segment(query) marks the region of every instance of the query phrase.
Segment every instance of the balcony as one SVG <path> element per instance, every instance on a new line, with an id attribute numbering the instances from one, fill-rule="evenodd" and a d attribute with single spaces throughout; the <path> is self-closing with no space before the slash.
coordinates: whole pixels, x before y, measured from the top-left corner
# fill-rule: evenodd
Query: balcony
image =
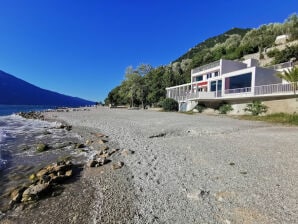
<path id="1" fill-rule="evenodd" d="M 249 87 L 233 89 L 228 89 L 224 91 L 223 95 L 221 91 L 215 92 L 197 92 L 193 93 L 185 92 L 183 94 L 179 94 L 178 92 L 170 97 L 180 102 L 185 102 L 189 100 L 223 100 L 239 98 L 239 99 L 249 97 L 260 97 L 264 96 L 265 97 L 272 96 L 293 95 L 294 93 L 294 87 L 293 83 L 289 83 L 285 84 L 279 83 L 281 84 L 262 85 L 264 86 Z"/>
<path id="2" fill-rule="evenodd" d="M 201 66 L 197 68 L 191 70 L 191 74 L 193 74 L 203 71 L 213 68 L 220 66 L 220 60 L 213 62 L 206 65 Z"/>

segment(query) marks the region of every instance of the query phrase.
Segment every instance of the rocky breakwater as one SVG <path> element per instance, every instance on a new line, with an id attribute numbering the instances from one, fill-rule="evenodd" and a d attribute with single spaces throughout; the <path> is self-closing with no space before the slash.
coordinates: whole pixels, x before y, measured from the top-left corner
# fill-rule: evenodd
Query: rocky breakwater
<path id="1" fill-rule="evenodd" d="M 29 112 L 20 112 L 16 114 L 24 118 L 29 119 L 35 119 L 44 120 L 44 115 L 40 112 L 31 111 Z"/>
<path id="2" fill-rule="evenodd" d="M 25 183 L 22 185 L 17 187 L 11 191 L 10 196 L 11 200 L 9 204 L 10 204 L 11 208 L 15 205 L 21 203 L 25 203 L 38 200 L 44 197 L 51 196 L 55 196 L 61 187 L 62 184 L 71 177 L 73 176 L 74 169 L 74 165 L 69 161 L 61 161 L 47 166 L 41 169 L 36 173 L 29 176 L 30 181 L 29 183 Z"/>

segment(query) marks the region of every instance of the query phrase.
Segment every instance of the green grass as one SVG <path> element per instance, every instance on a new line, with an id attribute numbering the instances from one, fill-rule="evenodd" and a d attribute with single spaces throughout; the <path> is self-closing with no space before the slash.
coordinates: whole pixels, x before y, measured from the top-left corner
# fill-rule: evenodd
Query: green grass
<path id="1" fill-rule="evenodd" d="M 276 113 L 272 114 L 263 116 L 259 116 L 245 115 L 239 116 L 240 119 L 250 120 L 265 121 L 265 122 L 280 123 L 290 125 L 298 125 L 298 114 L 293 114 L 279 113 Z"/>

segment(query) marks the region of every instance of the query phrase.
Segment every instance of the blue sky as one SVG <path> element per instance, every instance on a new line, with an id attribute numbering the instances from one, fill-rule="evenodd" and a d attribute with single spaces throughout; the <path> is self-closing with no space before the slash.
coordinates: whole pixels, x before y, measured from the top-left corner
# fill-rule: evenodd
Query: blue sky
<path id="1" fill-rule="evenodd" d="M 285 1 L 277 0 L 226 1 L 222 0 L 205 1 L 193 0 L 113 0 L 45 0 L 41 1 L 33 0 L 0 0 L 0 69 L 37 86 L 69 95 L 96 101 L 103 101 L 111 89 L 120 84 L 123 79 L 126 67 L 131 65 L 135 67 L 141 63 L 148 63 L 155 67 L 161 65 L 169 64 L 196 44 L 208 38 L 222 33 L 234 27 L 245 28 L 256 28 L 263 24 L 274 22 L 282 22 L 290 15 L 298 12 L 298 4 L 296 0 L 289 0 Z"/>

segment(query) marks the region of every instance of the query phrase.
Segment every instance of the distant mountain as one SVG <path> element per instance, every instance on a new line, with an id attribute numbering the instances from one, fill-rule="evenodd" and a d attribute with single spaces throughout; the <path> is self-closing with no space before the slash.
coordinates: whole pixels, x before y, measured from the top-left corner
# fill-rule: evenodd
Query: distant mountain
<path id="1" fill-rule="evenodd" d="M 39 105 L 60 106 L 77 107 L 79 106 L 94 105 L 94 102 L 75 97 L 73 97 L 40 88 L 20 79 L 13 76 L 0 70 L 0 104 L 15 105 Z"/>

